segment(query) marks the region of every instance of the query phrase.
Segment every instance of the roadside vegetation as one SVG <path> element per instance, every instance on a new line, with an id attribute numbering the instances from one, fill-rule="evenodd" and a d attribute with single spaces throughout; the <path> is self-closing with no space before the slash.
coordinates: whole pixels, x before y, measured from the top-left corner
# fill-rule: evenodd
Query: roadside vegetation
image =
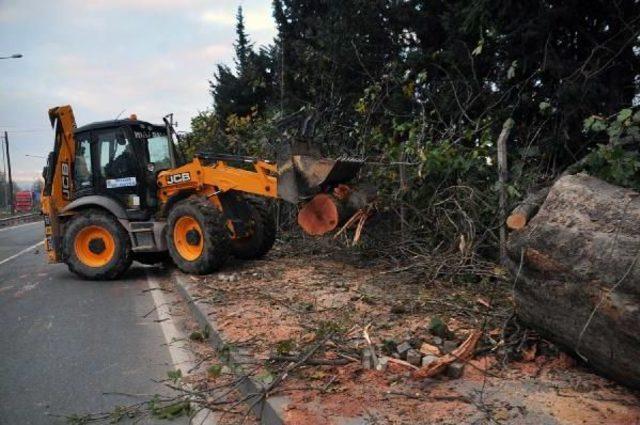
<path id="1" fill-rule="evenodd" d="M 331 1 L 318 4 L 304 0 L 275 0 L 272 7 L 279 34 L 272 45 L 255 47 L 244 27 L 242 8 L 238 8 L 234 66 L 218 65 L 211 80 L 212 107 L 192 120 L 192 131 L 185 139 L 190 154 L 203 149 L 275 158 L 281 146 L 291 140 L 304 140 L 319 144 L 326 156 L 353 156 L 369 161 L 359 178 L 379 188 L 380 200 L 378 207 L 391 225 L 383 240 L 396 239 L 395 254 L 459 251 L 468 258 L 496 259 L 498 217 L 497 138 L 507 118 L 514 120 L 508 145 L 509 178 L 506 187 L 509 207 L 548 183 L 570 166 L 579 167 L 614 183 L 638 189 L 640 170 L 638 147 L 640 115 L 636 107 L 638 87 L 640 3 L 617 0 L 613 2 L 485 1 Z"/>

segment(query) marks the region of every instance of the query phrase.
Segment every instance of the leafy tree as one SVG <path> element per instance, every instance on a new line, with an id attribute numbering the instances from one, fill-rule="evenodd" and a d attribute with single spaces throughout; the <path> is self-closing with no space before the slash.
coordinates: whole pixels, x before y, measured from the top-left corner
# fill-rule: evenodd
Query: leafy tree
<path id="1" fill-rule="evenodd" d="M 636 115 L 619 120 L 638 99 L 640 79 L 640 2 L 625 0 L 325 0 L 273 0 L 273 14 L 278 32 L 274 45 L 255 50 L 245 29 L 241 8 L 237 14 L 234 68 L 219 65 L 210 89 L 214 99 L 214 113 L 195 118 L 194 132 L 215 131 L 208 138 L 197 136 L 194 143 L 211 143 L 235 152 L 271 153 L 273 146 L 267 139 L 290 131 L 275 120 L 312 115 L 310 137 L 323 146 L 326 155 L 354 154 L 386 162 L 410 163 L 402 172 L 394 165 L 367 169 L 367 177 L 382 189 L 382 199 L 408 203 L 418 230 L 428 232 L 435 228 L 434 239 L 455 241 L 458 234 L 489 244 L 496 217 L 494 209 L 496 140 L 505 119 L 512 118 L 515 123 L 509 145 L 511 180 L 508 190 L 514 200 L 532 187 L 554 176 L 592 151 L 589 168 L 599 175 L 635 186 L 638 172 L 637 153 L 609 141 L 605 133 L 632 122 L 624 132 L 637 131 Z M 436 227 L 443 211 L 435 208 L 454 207 L 459 214 Z M 596 127 L 584 132 L 583 120 L 593 114 Z M 400 191 L 398 182 L 400 173 L 405 181 Z"/>
<path id="2" fill-rule="evenodd" d="M 223 64 L 217 65 L 217 71 L 214 75 L 214 80 L 210 82 L 210 89 L 214 102 L 214 110 L 223 129 L 227 120 L 231 115 L 242 117 L 252 114 L 255 110 L 263 110 L 270 92 L 271 78 L 270 58 L 265 49 L 260 49 L 256 54 L 245 30 L 242 7 L 238 7 L 237 15 L 235 53 L 235 71 Z"/>
<path id="3" fill-rule="evenodd" d="M 235 61 L 236 63 L 236 69 L 237 75 L 241 76 L 246 72 L 253 47 L 252 43 L 250 43 L 249 38 L 245 30 L 243 11 L 242 6 L 239 5 L 236 16 L 236 34 L 237 38 L 234 47 L 236 55 Z"/>

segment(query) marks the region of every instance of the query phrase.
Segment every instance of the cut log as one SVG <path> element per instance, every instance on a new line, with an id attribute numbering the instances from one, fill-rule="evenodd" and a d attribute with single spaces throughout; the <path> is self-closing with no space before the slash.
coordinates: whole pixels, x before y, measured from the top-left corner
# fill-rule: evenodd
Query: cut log
<path id="1" fill-rule="evenodd" d="M 351 218 L 356 219 L 360 217 L 353 217 L 358 210 L 363 210 L 369 206 L 375 199 L 376 193 L 375 189 L 368 187 L 356 189 L 342 184 L 337 186 L 331 194 L 327 193 L 322 193 L 315 196 L 301 208 L 298 214 L 298 224 L 307 234 L 315 236 L 320 236 L 332 231 L 340 225 L 344 224 Z M 360 225 L 360 233 L 362 230 L 362 225 Z M 366 220 L 367 214 L 363 213 Z"/>
<path id="2" fill-rule="evenodd" d="M 539 211 L 524 228 L 511 233 L 508 245 L 508 266 L 515 277 L 514 292 L 517 316 L 525 323 L 560 345 L 575 353 L 595 370 L 625 385 L 640 389 L 640 278 L 640 193 L 621 188 L 584 174 L 563 176 L 554 184 Z"/>
<path id="3" fill-rule="evenodd" d="M 531 217 L 535 214 L 548 195 L 550 187 L 546 187 L 528 195 L 512 212 L 506 220 L 507 227 L 512 230 L 518 230 L 523 228 Z"/>
<path id="4" fill-rule="evenodd" d="M 347 207 L 346 202 L 328 194 L 322 193 L 317 195 L 310 201 L 301 208 L 298 214 L 298 224 L 308 235 L 317 236 L 323 235 L 336 229 L 338 225 L 348 219 L 354 211 Z"/>

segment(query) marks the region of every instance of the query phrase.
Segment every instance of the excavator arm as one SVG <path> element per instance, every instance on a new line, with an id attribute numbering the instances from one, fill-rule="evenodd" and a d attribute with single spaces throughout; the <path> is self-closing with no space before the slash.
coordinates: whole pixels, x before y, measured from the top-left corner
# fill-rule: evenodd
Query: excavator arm
<path id="1" fill-rule="evenodd" d="M 174 196 L 187 191 L 193 191 L 204 194 L 217 204 L 217 194 L 233 190 L 266 197 L 278 198 L 278 180 L 276 176 L 277 168 L 275 164 L 262 160 L 249 160 L 255 170 L 248 170 L 229 166 L 224 160 L 218 160 L 213 164 L 203 164 L 201 157 L 196 156 L 192 162 L 180 167 L 159 173 L 157 180 L 159 200 L 163 203 L 167 202 Z"/>
<path id="2" fill-rule="evenodd" d="M 55 130 L 55 137 L 54 150 L 50 152 L 44 174 L 45 182 L 41 199 L 41 205 L 45 223 L 45 248 L 50 263 L 55 263 L 61 261 L 62 246 L 59 213 L 64 207 L 70 203 L 73 191 L 73 181 L 72 177 L 73 163 L 75 156 L 75 146 L 74 131 L 76 124 L 74 115 L 71 106 L 66 105 L 49 109 L 49 118 L 52 126 Z"/>

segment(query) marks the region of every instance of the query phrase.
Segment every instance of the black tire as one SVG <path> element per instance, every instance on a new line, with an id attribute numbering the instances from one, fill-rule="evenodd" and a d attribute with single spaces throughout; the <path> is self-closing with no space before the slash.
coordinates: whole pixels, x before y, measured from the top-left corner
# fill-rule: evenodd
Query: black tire
<path id="1" fill-rule="evenodd" d="M 127 232 L 114 216 L 107 212 L 96 209 L 90 209 L 81 212 L 74 216 L 66 223 L 63 241 L 63 253 L 64 259 L 70 271 L 85 279 L 94 280 L 109 280 L 118 278 L 129 268 L 132 262 L 131 243 Z M 85 263 L 79 258 L 75 248 L 76 239 L 82 230 L 92 226 L 98 226 L 109 232 L 115 244 L 113 255 L 108 263 L 99 267 L 93 267 Z"/>
<path id="2" fill-rule="evenodd" d="M 159 252 L 133 252 L 133 260 L 146 265 L 157 265 L 155 264 L 170 262 L 171 258 L 169 255 L 168 251 L 163 251 Z"/>
<path id="3" fill-rule="evenodd" d="M 200 274 L 206 274 L 216 271 L 222 267 L 227 260 L 230 250 L 229 242 L 230 238 L 222 215 L 216 207 L 205 198 L 194 198 L 187 199 L 176 204 L 169 213 L 167 221 L 167 244 L 170 255 L 177 267 L 185 273 Z M 193 260 L 186 259 L 179 252 L 174 240 L 174 231 L 177 220 L 185 216 L 195 219 L 202 231 L 203 247 L 201 254 Z"/>
<path id="4" fill-rule="evenodd" d="M 269 252 L 275 242 L 277 230 L 274 217 L 269 208 L 267 203 L 260 199 L 248 197 L 242 200 L 246 203 L 250 211 L 251 221 L 248 226 L 251 230 L 251 235 L 245 238 L 233 239 L 231 242 L 231 252 L 235 257 L 248 260 L 261 258 Z"/>

